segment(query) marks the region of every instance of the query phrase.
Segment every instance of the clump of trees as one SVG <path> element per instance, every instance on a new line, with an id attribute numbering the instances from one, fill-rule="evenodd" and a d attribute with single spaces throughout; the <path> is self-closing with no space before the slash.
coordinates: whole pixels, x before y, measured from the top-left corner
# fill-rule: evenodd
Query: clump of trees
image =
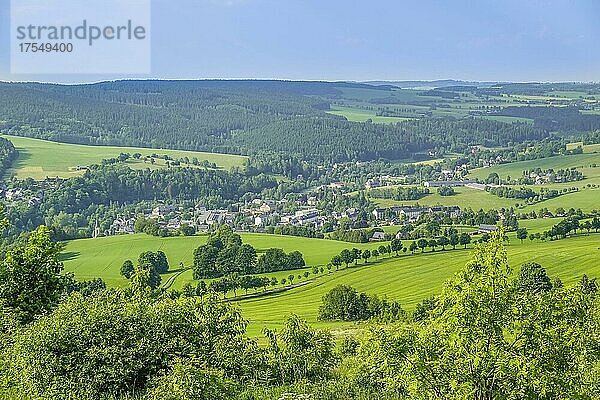
<path id="1" fill-rule="evenodd" d="M 438 187 L 437 192 L 440 196 L 451 196 L 456 194 L 456 193 L 453 187 L 445 185 L 443 186 Z"/>
<path id="2" fill-rule="evenodd" d="M 429 189 L 412 186 L 410 187 L 398 187 L 394 189 L 387 188 L 379 189 L 373 189 L 369 191 L 369 195 L 374 198 L 391 199 L 399 201 L 418 200 L 430 194 Z"/>
<path id="3" fill-rule="evenodd" d="M 250 244 L 243 244 L 240 235 L 236 233 L 227 225 L 222 225 L 209 236 L 206 244 L 198 247 L 194 252 L 194 279 L 214 278 L 236 273 L 244 275 L 302 268 L 306 265 L 302 254 L 297 251 L 286 253 L 281 249 L 273 248 L 267 250 L 257 258 L 256 250 Z"/>
<path id="4" fill-rule="evenodd" d="M 338 285 L 323 296 L 318 316 L 320 320 L 358 321 L 374 318 L 387 321 L 396 321 L 404 317 L 405 313 L 398 302 L 392 301 L 373 295 L 369 295 L 363 292 L 359 293 L 353 287 L 345 285 Z"/>
<path id="5" fill-rule="evenodd" d="M 131 279 L 137 271 L 147 271 L 149 278 L 149 286 L 155 289 L 160 285 L 162 279 L 160 275 L 169 271 L 169 264 L 166 256 L 163 251 L 160 250 L 156 252 L 149 251 L 143 252 L 139 255 L 135 268 L 132 260 L 126 260 L 121 267 L 120 271 L 121 275 L 127 279 Z"/>
<path id="6" fill-rule="evenodd" d="M 251 274 L 255 272 L 256 260 L 256 251 L 250 244 L 243 244 L 240 235 L 236 233 L 227 225 L 221 225 L 213 232 L 209 236 L 206 244 L 195 249 L 193 266 L 194 274 L 194 279 L 213 278 L 219 277 L 233 273 Z"/>

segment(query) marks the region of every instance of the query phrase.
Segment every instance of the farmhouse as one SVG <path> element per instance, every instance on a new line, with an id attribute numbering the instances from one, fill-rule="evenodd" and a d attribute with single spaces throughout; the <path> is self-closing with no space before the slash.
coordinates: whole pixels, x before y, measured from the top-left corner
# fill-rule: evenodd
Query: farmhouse
<path id="1" fill-rule="evenodd" d="M 383 232 L 375 231 L 370 239 L 370 241 L 384 241 L 385 239 L 385 233 Z"/>
<path id="2" fill-rule="evenodd" d="M 478 229 L 477 232 L 477 233 L 482 234 L 489 233 L 493 232 L 497 230 L 497 226 L 496 225 L 486 224 L 480 224 Z"/>

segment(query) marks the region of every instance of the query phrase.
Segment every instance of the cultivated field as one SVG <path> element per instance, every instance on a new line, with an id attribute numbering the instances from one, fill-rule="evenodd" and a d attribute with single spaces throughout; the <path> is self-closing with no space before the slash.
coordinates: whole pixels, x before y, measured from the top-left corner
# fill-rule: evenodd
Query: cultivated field
<path id="1" fill-rule="evenodd" d="M 67 178 L 80 175 L 84 172 L 76 167 L 99 163 L 104 159 L 116 157 L 121 153 L 139 153 L 143 156 L 149 156 L 155 153 L 160 156 L 167 155 L 175 159 L 187 157 L 191 160 L 195 157 L 200 161 L 204 160 L 216 163 L 220 168 L 229 169 L 235 166 L 242 166 L 247 157 L 233 155 L 175 150 L 106 146 L 93 146 L 61 143 L 29 138 L 3 135 L 13 143 L 19 152 L 19 157 L 11 171 L 20 179 L 30 178 L 37 179 L 44 179 L 48 177 L 60 177 Z M 134 169 L 153 168 L 160 168 L 165 167 L 165 160 L 157 159 L 155 164 L 138 160 L 128 160 L 127 165 Z"/>

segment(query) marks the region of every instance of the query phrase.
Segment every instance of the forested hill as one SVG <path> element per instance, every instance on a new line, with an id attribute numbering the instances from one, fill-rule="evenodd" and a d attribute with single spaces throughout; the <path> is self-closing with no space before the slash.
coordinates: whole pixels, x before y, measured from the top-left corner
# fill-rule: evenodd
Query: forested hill
<path id="1" fill-rule="evenodd" d="M 311 158 L 321 161 L 330 160 L 340 162 L 350 160 L 366 160 L 382 158 L 393 159 L 405 158 L 426 150 L 433 150 L 441 154 L 448 151 L 463 151 L 469 144 L 478 143 L 488 146 L 503 146 L 507 144 L 539 139 L 545 137 L 545 131 L 523 124 L 509 124 L 480 119 L 464 119 L 440 118 L 406 121 L 392 125 L 365 123 L 355 123 L 337 119 L 315 118 L 299 118 L 292 120 L 280 121 L 241 133 L 233 138 L 232 142 L 238 144 L 242 148 L 269 148 L 276 151 L 297 156 L 303 159 Z"/>
<path id="2" fill-rule="evenodd" d="M 542 138 L 547 135 L 544 129 L 522 124 L 507 124 L 481 119 L 430 118 L 419 121 L 408 121 L 387 125 L 351 122 L 342 117 L 326 113 L 331 102 L 344 96 L 347 91 L 365 90 L 385 95 L 392 90 L 389 86 L 374 87 L 362 84 L 325 82 L 258 81 L 121 81 L 84 85 L 61 85 L 22 83 L 0 83 L 0 133 L 33 137 L 72 143 L 133 146 L 195 150 L 242 154 L 254 154 L 273 151 L 320 161 L 366 160 L 381 157 L 394 159 L 409 157 L 415 153 L 439 149 L 459 149 L 469 144 L 508 145 L 516 141 Z"/>

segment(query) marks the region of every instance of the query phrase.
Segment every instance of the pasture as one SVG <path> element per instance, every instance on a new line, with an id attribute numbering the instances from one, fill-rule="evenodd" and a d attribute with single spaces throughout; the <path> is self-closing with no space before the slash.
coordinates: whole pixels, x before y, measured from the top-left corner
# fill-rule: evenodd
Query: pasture
<path id="1" fill-rule="evenodd" d="M 14 173 L 18 179 L 31 178 L 41 180 L 47 177 L 56 177 L 69 178 L 83 174 L 82 170 L 76 167 L 98 164 L 104 159 L 116 157 L 121 153 L 139 153 L 143 156 L 149 156 L 155 153 L 160 156 L 167 155 L 175 159 L 187 157 L 191 160 L 195 157 L 200 161 L 204 160 L 216 163 L 219 168 L 230 169 L 236 166 L 242 167 L 247 157 L 234 155 L 176 150 L 109 146 L 94 146 L 62 143 L 30 138 L 2 135 L 12 142 L 19 152 L 19 156 L 9 174 Z M 126 164 L 133 169 L 160 168 L 167 166 L 165 160 L 159 159 L 153 164 L 140 160 L 129 159 Z"/>

